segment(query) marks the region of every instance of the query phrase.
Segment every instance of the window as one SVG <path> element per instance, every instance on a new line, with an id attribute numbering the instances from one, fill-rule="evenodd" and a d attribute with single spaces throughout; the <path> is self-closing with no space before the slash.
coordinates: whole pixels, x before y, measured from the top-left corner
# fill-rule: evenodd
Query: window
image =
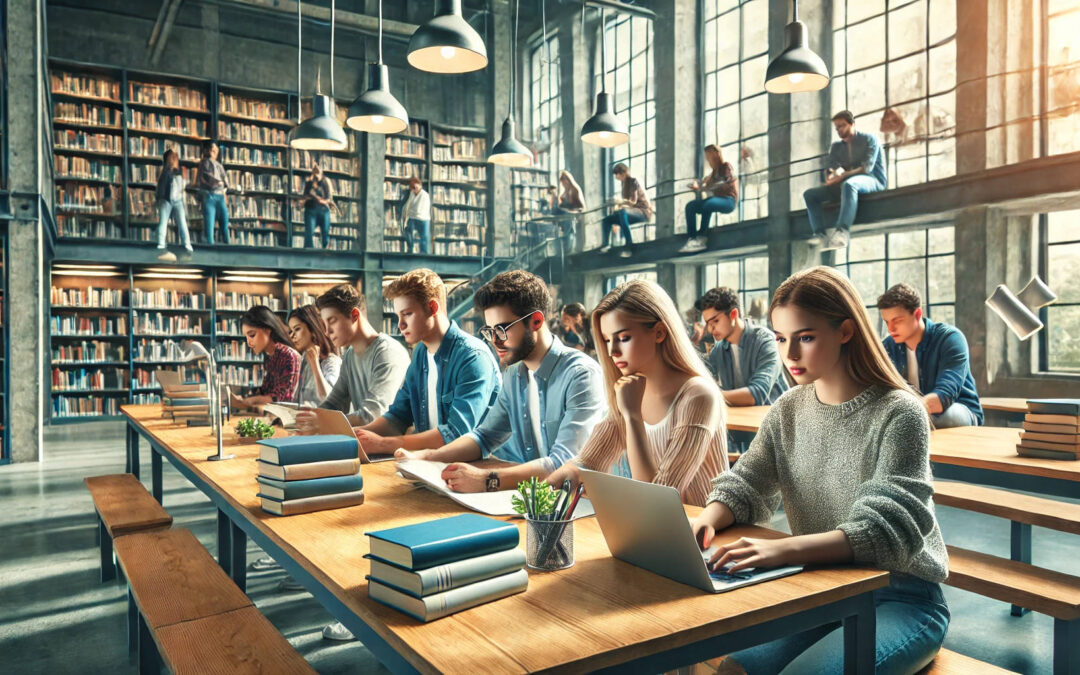
<path id="1" fill-rule="evenodd" d="M 739 294 L 741 314 L 765 323 L 765 316 L 770 300 L 768 277 L 768 255 L 762 255 L 721 261 L 704 267 L 704 290 L 722 286 L 730 288 Z"/>
<path id="2" fill-rule="evenodd" d="M 705 3 L 701 41 L 704 46 L 704 114 L 703 131 L 705 144 L 714 143 L 720 147 L 724 159 L 736 167 L 740 180 L 740 207 L 730 215 L 720 216 L 720 224 L 767 216 L 768 168 L 768 96 L 763 85 L 768 64 L 768 0 L 716 0 Z"/>
<path id="3" fill-rule="evenodd" d="M 1043 11 L 1047 12 L 1046 58 L 1047 62 L 1047 138 L 1049 154 L 1067 153 L 1080 150 L 1080 49 L 1076 37 L 1080 32 L 1080 0 L 1046 0 L 1042 3 Z"/>
<path id="4" fill-rule="evenodd" d="M 880 135 L 887 153 L 889 187 L 901 187 L 955 175 L 956 73 L 956 0 L 842 0 L 833 3 L 834 35 L 834 60 L 830 85 L 832 112 L 849 109 L 854 115 L 861 130 Z"/>
<path id="5" fill-rule="evenodd" d="M 881 334 L 885 334 L 876 305 L 877 299 L 888 287 L 901 282 L 911 284 L 921 293 L 925 315 L 937 322 L 955 323 L 955 284 L 954 227 L 948 226 L 929 229 L 852 237 L 848 250 L 837 250 L 835 266 L 849 277 L 857 289 L 869 313 L 872 324 L 876 324 Z"/>
<path id="6" fill-rule="evenodd" d="M 606 278 L 604 286 L 605 290 L 605 294 L 611 291 L 619 285 L 632 280 L 641 279 L 658 283 L 658 278 L 655 270 L 646 270 L 637 272 L 630 272 Z"/>
<path id="7" fill-rule="evenodd" d="M 1042 258 L 1045 262 L 1044 279 L 1058 296 L 1058 301 L 1043 309 L 1041 317 L 1045 325 L 1041 341 L 1044 355 L 1043 370 L 1080 372 L 1080 230 L 1076 225 L 1080 210 L 1075 211 L 1050 213 L 1045 216 L 1044 250 Z"/>
<path id="8" fill-rule="evenodd" d="M 560 86 L 557 36 L 549 34 L 546 44 L 542 38 L 533 50 L 531 58 L 532 137 L 537 145 L 538 166 L 547 170 L 550 184 L 557 184 L 558 173 L 565 168 L 565 157 L 562 139 Z"/>

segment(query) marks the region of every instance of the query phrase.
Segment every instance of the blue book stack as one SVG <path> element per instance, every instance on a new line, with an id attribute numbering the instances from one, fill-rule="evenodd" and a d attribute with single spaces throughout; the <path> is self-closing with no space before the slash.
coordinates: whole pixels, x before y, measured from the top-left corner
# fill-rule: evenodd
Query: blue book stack
<path id="1" fill-rule="evenodd" d="M 528 575 L 524 568 L 526 554 L 518 548 L 519 534 L 517 525 L 474 514 L 462 514 L 423 523 L 369 533 L 371 570 L 369 577 L 369 597 L 422 621 L 431 621 L 471 607 L 524 591 L 528 585 Z"/>
<path id="2" fill-rule="evenodd" d="M 343 435 L 323 435 L 319 436 L 293 436 L 260 440 L 259 474 L 257 478 L 262 510 L 279 515 L 290 515 L 357 505 L 364 502 L 363 482 L 359 467 L 359 445 L 355 437 Z"/>

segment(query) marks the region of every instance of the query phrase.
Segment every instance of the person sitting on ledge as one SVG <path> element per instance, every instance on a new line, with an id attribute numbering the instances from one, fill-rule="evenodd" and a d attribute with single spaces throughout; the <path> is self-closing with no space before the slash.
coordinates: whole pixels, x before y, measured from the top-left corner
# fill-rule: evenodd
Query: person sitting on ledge
<path id="1" fill-rule="evenodd" d="M 614 228 L 619 227 L 623 233 L 624 246 L 619 255 L 625 257 L 631 256 L 630 247 L 633 245 L 630 224 L 646 222 L 652 217 L 652 206 L 639 180 L 631 176 L 627 165 L 621 162 L 614 165 L 612 171 L 614 176 L 621 184 L 621 199 L 615 205 L 613 212 L 602 220 L 603 243 L 598 252 L 605 253 L 611 249 L 609 242 Z"/>
<path id="2" fill-rule="evenodd" d="M 701 180 L 690 183 L 689 188 L 704 195 L 687 203 L 685 211 L 688 240 L 679 252 L 694 252 L 706 249 L 706 237 L 711 217 L 714 212 L 725 214 L 733 212 L 738 201 L 738 178 L 731 164 L 723 160 L 721 150 L 715 145 L 709 144 L 704 150 L 705 157 L 711 169 Z M 697 215 L 701 215 L 700 231 L 697 222 Z"/>

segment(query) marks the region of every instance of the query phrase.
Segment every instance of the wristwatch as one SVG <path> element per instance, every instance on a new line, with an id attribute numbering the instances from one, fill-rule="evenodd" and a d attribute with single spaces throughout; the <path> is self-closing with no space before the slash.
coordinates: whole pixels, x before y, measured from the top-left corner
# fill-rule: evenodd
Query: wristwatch
<path id="1" fill-rule="evenodd" d="M 499 491 L 500 485 L 500 479 L 496 471 L 492 471 L 487 477 L 485 483 L 487 492 L 492 492 Z"/>

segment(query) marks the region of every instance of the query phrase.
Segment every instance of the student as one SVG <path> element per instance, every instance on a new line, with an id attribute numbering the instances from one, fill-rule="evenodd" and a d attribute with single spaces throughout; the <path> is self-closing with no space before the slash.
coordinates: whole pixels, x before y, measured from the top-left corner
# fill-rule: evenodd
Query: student
<path id="1" fill-rule="evenodd" d="M 872 327 L 861 298 L 850 281 L 832 268 L 816 267 L 791 276 L 775 292 L 769 312 L 782 358 L 798 384 L 773 405 L 750 447 L 729 472 L 717 476 L 706 507 L 691 525 L 703 549 L 711 545 L 717 533 L 731 525 L 768 521 L 781 497 L 793 536 L 777 540 L 745 538 L 719 547 L 709 563 L 717 566 L 734 563 L 732 570 L 793 564 L 831 565 L 853 563 L 891 571 L 890 586 L 875 592 L 878 673 L 914 673 L 927 664 L 939 649 L 948 626 L 949 612 L 939 584 L 947 576 L 948 557 L 935 514 L 929 456 L 929 423 L 925 410 L 889 361 Z M 837 673 L 843 671 L 843 634 L 838 624 L 829 624 L 735 653 L 728 658 L 750 673 Z"/>
<path id="2" fill-rule="evenodd" d="M 544 318 L 552 303 L 546 282 L 527 271 L 515 270 L 500 273 L 476 292 L 473 305 L 483 313 L 487 325 L 480 332 L 494 346 L 504 371 L 501 388 L 494 406 L 477 428 L 436 450 L 397 451 L 397 457 L 453 462 L 441 474 L 450 489 L 463 493 L 514 489 L 518 483 L 534 477 L 542 479 L 577 454 L 602 416 L 603 379 L 597 362 L 580 352 L 569 348 L 551 333 Z M 516 465 L 489 471 L 464 463 L 493 455 Z"/>
<path id="3" fill-rule="evenodd" d="M 203 146 L 201 162 L 198 164 L 195 184 L 202 204 L 206 237 L 209 244 L 214 244 L 216 223 L 221 222 L 223 243 L 230 244 L 229 219 L 225 195 L 229 187 L 227 175 L 221 163 L 217 161 L 220 151 L 219 147 L 214 141 L 207 141 Z"/>
<path id="4" fill-rule="evenodd" d="M 970 369 L 968 344 L 964 335 L 958 328 L 944 323 L 936 323 L 923 316 L 920 293 L 907 283 L 898 283 L 877 299 L 877 306 L 890 334 L 883 341 L 885 350 L 900 373 L 915 390 L 922 395 L 922 400 L 936 428 L 983 425 L 984 417 L 973 376 Z"/>
<path id="5" fill-rule="evenodd" d="M 646 280 L 635 280 L 620 285 L 604 297 L 592 313 L 593 330 L 600 338 L 598 342 L 599 361 L 603 370 L 609 410 L 606 418 L 599 423 L 577 458 L 549 476 L 548 483 L 558 487 L 565 478 L 577 479 L 577 467 L 608 471 L 625 454 L 632 478 L 677 488 L 685 503 L 704 506 L 712 476 L 727 469 L 726 438 L 722 397 L 700 357 L 694 352 L 673 302 L 660 286 Z"/>
<path id="6" fill-rule="evenodd" d="M 700 251 L 706 249 L 706 237 L 712 213 L 728 214 L 734 211 L 738 198 L 738 178 L 731 164 L 724 161 L 720 149 L 715 145 L 710 144 L 704 148 L 704 154 L 711 171 L 699 181 L 694 181 L 689 184 L 689 189 L 704 195 L 687 203 L 685 213 L 688 240 L 679 252 Z M 701 226 L 699 231 L 697 219 L 701 215 Z"/>
<path id="7" fill-rule="evenodd" d="M 329 248 L 330 222 L 330 211 L 333 204 L 333 189 L 331 183 L 325 176 L 319 164 L 313 163 L 309 177 L 305 182 L 303 191 L 304 203 L 303 217 L 305 226 L 305 248 L 314 248 L 314 235 L 316 228 L 320 228 L 321 243 L 324 250 Z"/>
<path id="8" fill-rule="evenodd" d="M 716 342 L 707 358 L 720 386 L 725 403 L 734 406 L 756 406 L 772 404 L 789 388 L 783 374 L 774 334 L 767 327 L 748 323 L 742 317 L 738 294 L 730 288 L 718 287 L 710 290 L 694 304 L 700 312 L 707 328 Z"/>
<path id="9" fill-rule="evenodd" d="M 599 252 L 604 253 L 610 250 L 609 241 L 614 228 L 619 227 L 623 234 L 624 246 L 620 254 L 623 257 L 629 257 L 632 243 L 630 224 L 645 222 L 651 218 L 653 212 L 651 204 L 640 182 L 630 175 L 626 164 L 618 163 L 613 168 L 613 176 L 621 182 L 621 201 L 617 202 L 615 210 L 601 221 L 603 242 Z"/>
<path id="10" fill-rule="evenodd" d="M 583 304 L 575 302 L 564 305 L 560 312 L 560 320 L 564 335 L 565 344 L 570 347 L 590 354 L 594 353 L 593 341 L 587 325 L 588 314 Z"/>
<path id="11" fill-rule="evenodd" d="M 325 399 L 338 379 L 341 366 L 341 359 L 336 348 L 324 330 L 322 318 L 314 305 L 309 304 L 292 311 L 288 318 L 288 325 L 294 347 L 302 357 L 296 400 L 300 405 L 317 406 Z"/>
<path id="12" fill-rule="evenodd" d="M 410 193 L 403 208 L 402 216 L 403 224 L 402 231 L 405 237 L 409 253 L 416 253 L 427 254 L 431 252 L 431 202 L 429 194 L 422 188 L 422 184 L 419 178 L 412 176 L 409 181 L 408 185 Z"/>
<path id="13" fill-rule="evenodd" d="M 551 213 L 557 216 L 571 216 L 583 213 L 586 208 L 581 188 L 568 170 L 561 170 L 559 176 L 559 181 L 562 191 L 557 200 L 552 206 Z M 571 252 L 575 250 L 576 244 L 576 218 L 568 217 L 560 219 L 559 224 L 564 238 L 565 250 Z"/>
<path id="14" fill-rule="evenodd" d="M 301 366 L 299 353 L 293 348 L 288 328 L 268 306 L 255 305 L 242 315 L 240 322 L 242 332 L 246 338 L 248 347 L 255 353 L 264 355 L 264 379 L 254 395 L 243 398 L 233 394 L 232 402 L 237 408 L 256 408 L 264 403 L 293 402 L 299 379 Z"/>
<path id="15" fill-rule="evenodd" d="M 850 229 L 856 216 L 859 195 L 884 190 L 887 184 L 886 157 L 878 139 L 870 133 L 856 132 L 854 117 L 850 111 L 844 110 L 833 116 L 832 121 L 838 136 L 841 140 L 833 143 L 829 152 L 825 185 L 804 190 L 804 200 L 812 233 L 810 244 L 821 244 L 823 231 L 825 236 L 823 250 L 835 250 L 847 247 Z M 824 231 L 823 203 L 830 201 L 840 201 L 840 209 L 834 230 Z"/>
<path id="16" fill-rule="evenodd" d="M 171 215 L 177 225 L 186 254 L 186 259 L 190 259 L 193 252 L 188 229 L 184 200 L 186 181 L 180 168 L 178 155 L 171 147 L 163 154 L 163 166 L 157 182 L 155 195 L 159 218 L 157 233 L 158 260 L 175 262 L 178 258 L 167 249 L 166 238 L 169 219 Z"/>

